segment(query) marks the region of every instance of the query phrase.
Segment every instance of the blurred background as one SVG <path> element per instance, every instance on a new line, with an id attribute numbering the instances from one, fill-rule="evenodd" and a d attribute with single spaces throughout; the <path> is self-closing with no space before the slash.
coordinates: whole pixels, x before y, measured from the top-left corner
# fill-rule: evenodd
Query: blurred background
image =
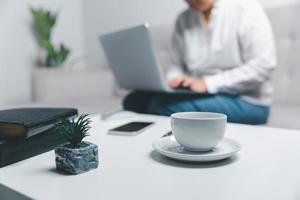
<path id="1" fill-rule="evenodd" d="M 157 28 L 154 37 L 167 38 L 164 34 L 170 34 L 175 18 L 186 6 L 185 1 L 163 0 L 149 0 L 145 1 L 135 0 L 118 1 L 112 0 L 0 0 L 0 93 L 0 108 L 6 108 L 20 106 L 71 106 L 78 107 L 81 112 L 99 113 L 119 108 L 124 92 L 117 88 L 112 77 L 104 55 L 98 40 L 100 34 L 147 22 L 153 27 L 170 27 L 165 29 Z M 300 91 L 297 85 L 297 80 L 300 80 L 300 61 L 299 57 L 300 47 L 300 26 L 298 21 L 300 17 L 300 0 L 260 0 L 269 15 L 275 32 L 279 58 L 279 66 L 277 72 L 278 77 L 275 82 L 276 90 L 273 113 L 269 125 L 280 127 L 295 128 L 300 128 L 297 122 L 300 109 Z M 51 39 L 54 46 L 59 46 L 62 42 L 70 51 L 65 61 L 55 67 L 43 66 L 43 63 L 38 61 L 45 59 L 45 52 L 37 37 L 31 7 L 35 9 L 42 9 L 58 15 L 53 29 Z M 161 30 L 169 30 L 163 34 Z M 165 47 L 159 47 L 163 51 Z"/>

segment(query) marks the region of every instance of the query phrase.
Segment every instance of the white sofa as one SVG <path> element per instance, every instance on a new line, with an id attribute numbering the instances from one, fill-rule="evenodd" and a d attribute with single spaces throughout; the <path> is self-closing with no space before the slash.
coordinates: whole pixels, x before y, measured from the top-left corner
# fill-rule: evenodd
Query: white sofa
<path id="1" fill-rule="evenodd" d="M 121 108 L 121 103 L 124 92 L 117 89 L 112 75 L 108 69 L 96 71 L 67 71 L 59 69 L 57 70 L 35 70 L 33 74 L 33 103 L 26 104 L 29 106 L 71 106 L 79 108 L 81 113 L 100 113 Z M 300 79 L 300 28 L 299 24 L 300 14 L 300 6 L 289 6 L 270 9 L 267 11 L 274 29 L 278 52 L 278 66 L 274 76 L 274 84 L 275 88 L 274 103 L 269 121 L 267 125 L 279 127 L 300 129 L 300 90 L 298 87 Z M 163 65 L 169 64 L 168 53 L 170 46 L 171 27 L 157 27 L 153 29 L 152 34 L 156 51 Z"/>

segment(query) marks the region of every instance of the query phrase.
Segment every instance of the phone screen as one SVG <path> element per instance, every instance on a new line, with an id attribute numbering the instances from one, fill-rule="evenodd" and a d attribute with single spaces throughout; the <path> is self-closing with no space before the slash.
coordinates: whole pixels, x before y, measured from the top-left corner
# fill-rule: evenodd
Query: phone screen
<path id="1" fill-rule="evenodd" d="M 111 132 L 137 132 L 148 126 L 153 124 L 153 122 L 132 122 L 128 123 L 124 125 L 108 130 Z"/>

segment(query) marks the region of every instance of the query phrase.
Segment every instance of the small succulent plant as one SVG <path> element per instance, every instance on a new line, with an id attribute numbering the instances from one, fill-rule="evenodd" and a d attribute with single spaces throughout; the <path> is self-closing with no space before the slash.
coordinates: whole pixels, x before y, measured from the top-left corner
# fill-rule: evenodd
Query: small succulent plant
<path id="1" fill-rule="evenodd" d="M 77 120 L 73 119 L 69 120 L 65 119 L 66 120 L 62 120 L 56 124 L 55 129 L 56 134 L 58 134 L 58 136 L 65 138 L 70 144 L 74 146 L 78 146 L 85 137 L 89 135 L 88 133 L 91 127 L 90 126 L 91 121 L 90 117 L 89 119 L 87 114 L 83 115 L 81 115 Z"/>

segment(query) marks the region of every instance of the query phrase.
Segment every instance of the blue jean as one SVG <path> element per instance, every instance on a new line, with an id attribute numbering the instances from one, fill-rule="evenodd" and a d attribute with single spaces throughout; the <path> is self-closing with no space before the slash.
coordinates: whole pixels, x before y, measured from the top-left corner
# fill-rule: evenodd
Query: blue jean
<path id="1" fill-rule="evenodd" d="M 140 92 L 136 91 L 131 93 L 124 99 L 123 104 L 124 109 L 127 110 L 142 113 L 169 116 L 174 113 L 179 112 L 186 112 L 190 111 L 203 112 L 213 112 L 226 114 L 228 118 L 228 122 L 248 124 L 266 124 L 269 114 L 269 107 L 256 105 L 249 103 L 241 99 L 240 97 L 223 94 L 211 95 L 194 95 L 168 94 L 145 92 Z"/>

